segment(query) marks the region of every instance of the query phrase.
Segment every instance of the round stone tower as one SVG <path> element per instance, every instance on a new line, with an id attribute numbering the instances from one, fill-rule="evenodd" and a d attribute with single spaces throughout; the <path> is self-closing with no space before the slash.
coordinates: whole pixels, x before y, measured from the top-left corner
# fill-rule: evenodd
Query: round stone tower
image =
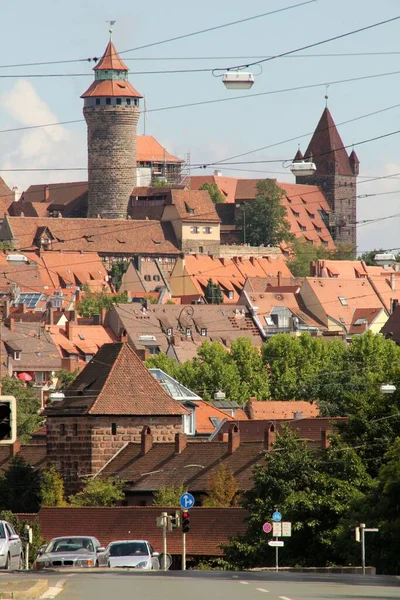
<path id="1" fill-rule="evenodd" d="M 110 40 L 103 56 L 94 68 L 95 80 L 82 96 L 84 103 L 83 113 L 87 124 L 88 140 L 88 218 L 100 217 L 109 219 L 118 218 L 126 218 L 129 199 L 136 184 L 137 163 L 136 158 L 136 130 L 140 112 L 139 100 L 142 96 L 135 90 L 128 80 L 128 69 L 119 56 L 113 44 Z"/>

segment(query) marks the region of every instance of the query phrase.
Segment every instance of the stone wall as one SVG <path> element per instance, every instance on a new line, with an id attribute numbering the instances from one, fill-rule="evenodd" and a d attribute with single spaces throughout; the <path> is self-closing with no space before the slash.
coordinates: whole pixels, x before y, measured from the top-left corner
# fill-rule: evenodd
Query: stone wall
<path id="1" fill-rule="evenodd" d="M 220 244 L 219 240 L 199 239 L 195 240 L 191 239 L 189 240 L 182 240 L 181 245 L 182 252 L 185 254 L 206 254 L 213 255 L 219 258 L 220 254 Z"/>
<path id="2" fill-rule="evenodd" d="M 140 444 L 142 431 L 144 426 L 150 426 L 154 443 L 167 442 L 174 442 L 175 434 L 182 431 L 182 416 L 146 416 L 141 417 L 137 416 L 130 417 L 126 416 L 86 416 L 76 417 L 62 416 L 56 417 L 51 415 L 47 419 L 47 463 L 55 466 L 64 478 L 66 494 L 76 493 L 82 486 L 84 477 L 95 474 L 127 443 L 131 442 Z M 113 436 L 113 427 L 117 429 Z"/>
<path id="3" fill-rule="evenodd" d="M 281 256 L 281 252 L 280 248 L 276 247 L 271 247 L 259 246 L 255 247 L 243 245 L 227 245 L 221 244 L 219 258 L 226 258 L 230 259 L 235 257 L 248 258 L 255 257 L 260 258 L 268 256 L 278 257 Z"/>
<path id="4" fill-rule="evenodd" d="M 88 146 L 88 218 L 95 218 L 99 215 L 103 218 L 126 218 L 129 199 L 133 188 L 136 184 L 136 130 L 140 111 L 137 106 L 110 106 L 84 107 L 83 112 L 87 124 Z"/>

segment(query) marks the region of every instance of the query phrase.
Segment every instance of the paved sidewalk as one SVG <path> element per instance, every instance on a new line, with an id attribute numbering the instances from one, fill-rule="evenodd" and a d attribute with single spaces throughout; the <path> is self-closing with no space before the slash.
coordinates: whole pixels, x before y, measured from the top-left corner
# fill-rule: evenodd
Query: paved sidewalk
<path id="1" fill-rule="evenodd" d="M 14 600 L 19 599 L 33 600 L 39 598 L 48 590 L 48 581 L 45 579 L 14 579 L 8 582 L 0 580 L 0 600 L 10 599 Z"/>

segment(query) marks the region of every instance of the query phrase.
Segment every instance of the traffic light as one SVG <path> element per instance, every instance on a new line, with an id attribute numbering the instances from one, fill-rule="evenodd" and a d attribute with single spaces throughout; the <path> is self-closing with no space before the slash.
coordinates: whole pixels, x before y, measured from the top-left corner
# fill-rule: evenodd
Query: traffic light
<path id="1" fill-rule="evenodd" d="M 16 418 L 17 418 L 16 411 L 16 399 L 12 396 L 0 396 L 0 445 L 12 445 L 16 440 L 16 425 L 17 427 Z"/>
<path id="2" fill-rule="evenodd" d="M 175 513 L 171 515 L 168 516 L 168 531 L 172 531 L 180 526 L 180 513 L 179 511 L 175 511 Z"/>
<path id="3" fill-rule="evenodd" d="M 190 516 L 189 511 L 183 511 L 182 514 L 182 532 L 184 533 L 188 533 L 190 530 Z"/>

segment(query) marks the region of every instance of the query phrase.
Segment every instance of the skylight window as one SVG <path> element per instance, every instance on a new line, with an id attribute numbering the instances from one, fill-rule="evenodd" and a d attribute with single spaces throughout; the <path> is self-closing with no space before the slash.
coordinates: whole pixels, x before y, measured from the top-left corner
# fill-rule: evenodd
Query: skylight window
<path id="1" fill-rule="evenodd" d="M 338 298 L 340 302 L 343 306 L 348 306 L 348 302 L 346 298 L 344 297 L 338 297 Z"/>

